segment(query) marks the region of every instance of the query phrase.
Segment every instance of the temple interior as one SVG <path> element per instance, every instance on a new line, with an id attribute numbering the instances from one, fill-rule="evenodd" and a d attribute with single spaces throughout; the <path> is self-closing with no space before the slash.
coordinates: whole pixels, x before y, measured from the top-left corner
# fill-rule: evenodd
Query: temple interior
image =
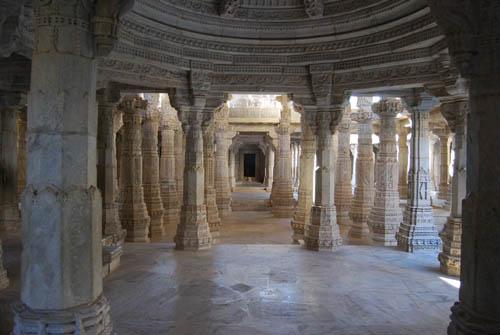
<path id="1" fill-rule="evenodd" d="M 0 0 L 0 335 L 112 335 L 163 334 L 188 335 L 362 335 L 500 335 L 500 136 L 500 2 L 491 0 Z"/>

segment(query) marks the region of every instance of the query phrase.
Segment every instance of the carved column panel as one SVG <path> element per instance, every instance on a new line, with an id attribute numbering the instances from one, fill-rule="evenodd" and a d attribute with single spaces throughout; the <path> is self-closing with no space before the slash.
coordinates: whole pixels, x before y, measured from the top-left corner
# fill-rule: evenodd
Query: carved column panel
<path id="1" fill-rule="evenodd" d="M 123 111 L 123 146 L 121 158 L 121 196 L 120 194 L 121 206 L 120 216 L 122 225 L 127 231 L 126 241 L 133 242 L 150 242 L 149 233 L 150 219 L 144 197 L 143 178 L 142 134 L 141 125 L 141 114 L 145 113 L 147 106 L 147 102 L 138 97 L 128 96 L 123 98 L 119 108 Z"/>
<path id="2" fill-rule="evenodd" d="M 216 237 L 219 235 L 221 222 L 216 201 L 215 178 L 215 143 L 214 132 L 215 130 L 213 120 L 209 120 L 203 126 L 203 143 L 204 147 L 203 150 L 204 158 L 205 180 L 204 178 L 205 186 L 205 199 L 207 211 L 207 219 L 212 237 Z"/>
<path id="3" fill-rule="evenodd" d="M 398 248 L 408 252 L 412 252 L 424 249 L 438 249 L 440 244 L 436 229 L 433 220 L 431 204 L 431 198 L 429 184 L 431 184 L 429 158 L 429 115 L 432 102 L 430 99 L 417 97 L 410 97 L 406 100 L 412 114 L 412 133 L 410 159 L 409 186 L 408 185 L 409 197 L 406 207 L 403 221 L 396 236 Z"/>
<path id="4" fill-rule="evenodd" d="M 377 171 L 374 204 L 369 216 L 368 225 L 370 229 L 371 238 L 374 243 L 389 246 L 394 246 L 398 243 L 395 238 L 396 233 L 402 220 L 402 214 L 399 204 L 398 181 L 398 159 L 396 137 L 396 115 L 403 110 L 399 100 L 390 99 L 388 100 L 383 100 L 373 106 L 374 112 L 380 116 L 380 150 L 377 159 L 378 170 Z"/>
<path id="5" fill-rule="evenodd" d="M 467 99 L 451 100 L 441 103 L 442 115 L 447 119 L 449 127 L 454 134 L 454 140 L 453 142 L 455 155 L 454 164 L 454 171 L 452 181 L 452 188 L 451 211 L 443 230 L 440 234 L 442 241 L 442 251 L 438 257 L 441 266 L 441 271 L 447 275 L 460 276 L 460 266 L 462 231 L 462 202 L 466 194 L 466 165 L 467 161 L 466 142 L 466 119 L 469 108 L 469 103 Z"/>
<path id="6" fill-rule="evenodd" d="M 163 95 L 162 100 L 160 124 L 161 141 L 160 172 L 161 194 L 164 209 L 163 216 L 164 232 L 175 232 L 180 219 L 180 214 L 179 193 L 177 189 L 177 171 L 179 168 L 176 155 L 177 149 L 175 139 L 178 126 L 178 122 L 175 110 L 169 105 L 168 95 Z"/>
<path id="7" fill-rule="evenodd" d="M 231 190 L 233 193 L 236 186 L 236 179 L 235 175 L 236 173 L 235 168 L 236 170 L 235 163 L 235 155 L 234 150 L 230 150 L 229 153 L 229 177 Z"/>
<path id="8" fill-rule="evenodd" d="M 317 157 L 317 163 L 319 167 L 316 173 L 316 188 L 315 203 L 312 207 L 310 215 L 310 220 L 305 226 L 305 235 L 304 239 L 306 248 L 310 250 L 334 250 L 342 244 L 342 240 L 339 227 L 337 223 L 335 203 L 334 204 L 335 181 L 336 153 L 338 146 L 338 141 L 337 134 L 333 135 L 339 122 L 343 106 L 333 111 L 318 111 L 316 119 Z"/>
<path id="9" fill-rule="evenodd" d="M 267 179 L 267 183 L 266 190 L 271 193 L 274 182 L 274 173 L 275 157 L 275 153 L 271 145 L 268 145 L 267 152 L 267 164 L 268 162 L 267 171 L 268 175 Z"/>
<path id="10" fill-rule="evenodd" d="M 399 195 L 400 199 L 406 200 L 408 197 L 408 148 L 407 137 L 410 132 L 411 128 L 407 125 L 407 121 L 405 120 L 403 121 L 399 121 L 397 129 L 398 133 L 398 143 L 399 147 L 398 160 L 399 174 L 398 183 Z"/>
<path id="11" fill-rule="evenodd" d="M 306 116 L 303 114 L 301 118 L 301 126 L 302 130 L 300 164 L 300 171 L 299 178 L 300 178 L 298 194 L 298 201 L 294 216 L 291 224 L 293 231 L 292 240 L 295 244 L 304 239 L 304 229 L 306 222 L 310 222 L 310 214 L 313 203 L 313 185 L 314 163 L 314 158 L 316 150 L 316 139 L 315 134 L 306 120 Z"/>
<path id="12" fill-rule="evenodd" d="M 22 193 L 26 186 L 27 159 L 27 110 L 22 110 L 18 112 L 17 119 L 17 178 L 18 182 L 17 187 L 17 198 L 21 200 Z"/>
<path id="13" fill-rule="evenodd" d="M 340 227 L 341 236 L 346 237 L 350 228 L 350 219 L 349 214 L 353 195 L 352 194 L 352 184 L 351 186 L 352 172 L 350 150 L 351 120 L 350 113 L 351 113 L 350 106 L 347 106 L 343 114 L 342 120 L 338 128 L 338 149 L 335 191 L 335 202 L 337 214 L 337 222 Z"/>
<path id="14" fill-rule="evenodd" d="M 174 150 L 176 166 L 176 183 L 179 201 L 179 205 L 182 205 L 183 197 L 184 170 L 185 160 L 185 149 L 186 137 L 183 131 L 180 121 L 175 129 L 175 148 Z"/>
<path id="15" fill-rule="evenodd" d="M 438 198 L 443 200 L 448 201 L 449 191 L 449 185 L 448 180 L 449 172 L 448 174 L 449 168 L 449 148 L 448 144 L 449 134 L 449 128 L 445 128 L 440 130 L 437 134 L 439 136 L 440 146 L 440 167 L 439 171 L 440 181 L 438 191 Z"/>
<path id="16" fill-rule="evenodd" d="M 144 200 L 145 201 L 150 219 L 150 238 L 157 240 L 164 235 L 163 216 L 163 202 L 161 196 L 161 191 L 159 166 L 158 142 L 159 124 L 160 118 L 158 106 L 159 102 L 159 94 L 145 94 L 148 104 L 147 108 L 143 116 L 142 131 L 143 176 Z"/>
<path id="17" fill-rule="evenodd" d="M 186 121 L 183 125 L 186 136 L 185 157 L 183 203 L 181 210 L 181 219 L 175 239 L 177 249 L 181 249 L 185 250 L 190 249 L 196 250 L 210 248 L 212 243 L 212 238 L 207 219 L 207 210 L 205 202 L 205 195 L 204 148 L 203 134 L 201 124 L 201 119 L 195 114 L 201 114 L 201 111 L 193 111 L 193 116 Z"/>
<path id="18" fill-rule="evenodd" d="M 356 183 L 351 208 L 350 216 L 352 221 L 349 233 L 349 238 L 358 240 L 365 239 L 369 236 L 369 229 L 367 224 L 368 218 L 372 208 L 374 199 L 374 158 L 372 140 L 372 121 L 373 117 L 372 112 L 368 110 L 360 109 L 360 111 L 351 114 L 351 120 L 358 122 L 358 141 L 356 165 Z"/>
<path id="19" fill-rule="evenodd" d="M 272 198 L 272 212 L 275 217 L 289 217 L 293 214 L 294 204 L 292 182 L 290 138 L 290 123 L 291 111 L 288 105 L 288 98 L 284 96 L 281 96 L 276 99 L 282 103 L 282 109 L 280 123 L 277 130 L 278 134 L 278 143 L 279 156 L 275 169 L 277 172 L 274 177 L 274 182 Z"/>
<path id="20" fill-rule="evenodd" d="M 221 217 L 227 216 L 231 211 L 231 196 L 229 174 L 229 146 L 230 144 L 228 136 L 228 128 L 229 126 L 227 120 L 229 111 L 226 103 L 224 106 L 216 114 L 216 125 L 215 140 L 216 144 L 215 161 L 215 178 L 216 198 L 218 210 Z"/>

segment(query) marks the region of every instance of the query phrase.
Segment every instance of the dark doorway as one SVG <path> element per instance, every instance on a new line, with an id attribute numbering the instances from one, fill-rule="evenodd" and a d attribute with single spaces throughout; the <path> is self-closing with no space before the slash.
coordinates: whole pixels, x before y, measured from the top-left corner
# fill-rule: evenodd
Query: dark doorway
<path id="1" fill-rule="evenodd" d="M 255 178 L 256 176 L 256 155 L 255 153 L 252 153 L 248 154 L 244 154 L 244 177 L 251 177 Z"/>

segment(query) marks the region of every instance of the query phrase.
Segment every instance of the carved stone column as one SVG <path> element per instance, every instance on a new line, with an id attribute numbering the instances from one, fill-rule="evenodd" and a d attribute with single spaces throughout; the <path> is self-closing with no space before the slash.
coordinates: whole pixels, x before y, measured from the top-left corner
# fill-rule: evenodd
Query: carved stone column
<path id="1" fill-rule="evenodd" d="M 229 176 L 231 191 L 235 191 L 234 190 L 236 186 L 235 169 L 235 154 L 233 150 L 230 150 L 229 153 Z"/>
<path id="2" fill-rule="evenodd" d="M 181 210 L 181 220 L 175 238 L 176 248 L 185 250 L 190 249 L 196 250 L 201 249 L 210 248 L 212 243 L 212 238 L 207 219 L 207 210 L 205 202 L 205 196 L 204 147 L 203 134 L 201 124 L 201 111 L 181 111 L 189 116 L 183 122 L 183 126 L 186 136 L 185 157 L 183 203 Z"/>
<path id="3" fill-rule="evenodd" d="M 168 95 L 162 95 L 160 125 L 161 141 L 160 172 L 161 194 L 164 209 L 163 216 L 164 232 L 175 231 L 180 221 L 180 214 L 179 193 L 177 189 L 177 184 L 176 180 L 178 165 L 176 154 L 177 149 L 175 141 L 176 132 L 178 128 L 178 123 L 176 112 L 169 102 Z"/>
<path id="4" fill-rule="evenodd" d="M 449 193 L 449 185 L 448 181 L 449 173 L 449 148 L 448 144 L 449 134 L 449 128 L 443 128 L 436 132 L 439 137 L 440 145 L 440 178 L 438 198 L 447 201 Z"/>
<path id="5" fill-rule="evenodd" d="M 163 216 L 163 202 L 161 196 L 160 173 L 159 171 L 160 167 L 158 149 L 158 137 L 160 117 L 159 110 L 159 94 L 146 94 L 145 96 L 148 103 L 147 109 L 143 115 L 142 132 L 143 178 L 144 200 L 145 201 L 150 219 L 150 238 L 157 240 L 164 235 Z"/>
<path id="6" fill-rule="evenodd" d="M 430 171 L 429 160 L 429 115 L 432 104 L 431 98 L 422 98 L 415 95 L 406 98 L 406 102 L 412 114 L 412 133 L 410 159 L 409 186 L 408 185 L 409 197 L 406 207 L 403 221 L 396 236 L 398 248 L 408 252 L 412 252 L 424 249 L 438 249 L 440 245 L 440 241 L 433 220 L 429 187 L 431 180 L 429 172 Z"/>
<path id="7" fill-rule="evenodd" d="M 3 253 L 2 242 L 0 238 L 0 290 L 1 290 L 9 286 L 9 280 L 7 274 L 7 272 L 4 267 L 3 262 Z"/>
<path id="8" fill-rule="evenodd" d="M 301 139 L 300 174 L 300 178 L 298 194 L 298 201 L 294 216 L 291 222 L 292 230 L 293 228 L 292 241 L 297 244 L 299 241 L 304 239 L 304 225 L 310 221 L 310 214 L 313 203 L 313 186 L 314 164 L 314 158 L 316 150 L 316 138 L 314 133 L 307 121 L 305 115 L 306 111 L 303 111 L 301 118 L 302 137 Z"/>
<path id="9" fill-rule="evenodd" d="M 342 244 L 342 240 L 337 222 L 334 199 L 336 156 L 336 150 L 338 146 L 338 141 L 337 134 L 333 135 L 339 122 L 344 107 L 341 106 L 331 111 L 317 111 L 316 118 L 317 158 L 317 163 L 319 167 L 316 173 L 316 188 L 315 203 L 312 207 L 310 215 L 310 221 L 306 223 L 304 240 L 306 248 L 310 250 L 334 250 Z"/>
<path id="10" fill-rule="evenodd" d="M 399 206 L 398 179 L 398 158 L 396 138 L 396 115 L 403 110 L 402 106 L 399 100 L 393 99 L 388 100 L 383 100 L 373 106 L 374 112 L 380 116 L 380 150 L 377 159 L 378 170 L 377 171 L 374 204 L 369 217 L 368 224 L 370 231 L 372 240 L 375 244 L 379 244 L 387 246 L 394 246 L 398 243 L 395 238 L 396 233 L 402 220 L 402 214 Z"/>
<path id="11" fill-rule="evenodd" d="M 443 101 L 441 105 L 442 114 L 447 120 L 449 126 L 454 135 L 454 140 L 453 142 L 455 154 L 454 165 L 454 171 L 452 181 L 452 191 L 451 212 L 440 236 L 442 240 L 442 250 L 438 258 L 440 262 L 442 272 L 448 275 L 456 276 L 460 276 L 460 264 L 462 233 L 462 202 L 466 194 L 466 163 L 467 159 L 466 144 L 466 119 L 469 108 L 469 103 L 466 98 L 448 101 Z"/>
<path id="12" fill-rule="evenodd" d="M 351 208 L 350 216 L 352 221 L 349 233 L 349 238 L 359 240 L 366 239 L 369 235 L 369 229 L 367 224 L 368 218 L 372 208 L 374 199 L 374 158 L 372 140 L 372 123 L 373 115 L 371 110 L 361 108 L 358 112 L 351 114 L 351 120 L 358 122 L 358 145 L 356 165 L 356 183 Z"/>
<path id="13" fill-rule="evenodd" d="M 26 186 L 27 160 L 27 111 L 23 109 L 24 110 L 19 111 L 17 117 L 17 177 L 18 181 L 17 188 L 17 198 L 21 199 L 23 192 Z"/>
<path id="14" fill-rule="evenodd" d="M 291 110 L 288 105 L 288 97 L 284 96 L 281 96 L 276 99 L 281 102 L 282 107 L 280 123 L 277 129 L 279 145 L 278 144 L 279 156 L 277 162 L 276 169 L 277 173 L 274 177 L 274 182 L 272 198 L 272 212 L 275 217 L 289 217 L 293 215 L 294 205 L 293 193 L 292 186 L 290 140 L 290 130 Z"/>
<path id="15" fill-rule="evenodd" d="M 215 129 L 213 120 L 204 122 L 203 127 L 203 146 L 205 178 L 204 180 L 205 186 L 205 198 L 207 214 L 207 220 L 210 228 L 210 232 L 213 238 L 219 236 L 221 222 L 216 201 L 215 178 L 215 144 L 214 133 Z"/>
<path id="16" fill-rule="evenodd" d="M 408 197 L 408 150 L 407 137 L 410 132 L 411 128 L 406 124 L 408 124 L 407 120 L 400 120 L 397 125 L 399 150 L 398 157 L 399 176 L 398 180 L 399 198 L 406 200 Z"/>
<path id="17" fill-rule="evenodd" d="M 227 118 L 228 118 L 229 110 L 226 103 L 222 108 L 215 113 L 215 141 L 216 145 L 215 160 L 215 178 L 216 198 L 219 215 L 222 217 L 227 216 L 231 211 L 231 194 L 229 182 L 229 147 L 228 130 L 229 126 Z"/>
<path id="18" fill-rule="evenodd" d="M 335 191 L 335 202 L 337 214 L 337 222 L 340 227 L 341 236 L 345 238 L 349 232 L 350 226 L 350 219 L 349 215 L 352 199 L 352 187 L 351 183 L 352 177 L 352 172 L 350 152 L 351 119 L 350 116 L 350 104 L 345 110 L 340 124 L 338 128 L 338 149 Z"/>
<path id="19" fill-rule="evenodd" d="M 176 183 L 179 201 L 179 205 L 182 205 L 183 197 L 184 170 L 185 160 L 185 149 L 186 137 L 183 131 L 180 121 L 175 129 L 175 149 L 174 149 L 176 169 L 175 168 L 176 174 Z"/>
<path id="20" fill-rule="evenodd" d="M 122 225 L 127 231 L 126 241 L 133 242 L 150 242 L 149 233 L 150 219 L 144 197 L 143 180 L 142 132 L 141 127 L 141 114 L 144 113 L 147 107 L 147 102 L 138 97 L 128 96 L 123 98 L 119 108 L 123 111 L 123 146 L 121 158 L 121 193 L 120 197 L 121 203 L 120 217 L 122 222 Z"/>
<path id="21" fill-rule="evenodd" d="M 267 185 L 266 190 L 271 193 L 274 182 L 274 171 L 275 157 L 275 153 L 271 145 L 269 144 L 267 148 L 267 157 L 268 155 L 267 162 L 268 163 L 267 170 L 268 175 L 267 180 Z"/>
<path id="22" fill-rule="evenodd" d="M 112 45 L 112 34 L 116 29 L 117 17 L 102 17 L 103 8 L 97 8 L 91 0 L 68 0 L 64 1 L 34 1 L 34 48 L 31 65 L 31 87 L 28 108 L 28 170 L 21 208 L 22 212 L 23 238 L 21 293 L 21 304 L 15 306 L 14 335 L 51 333 L 68 334 L 112 334 L 108 301 L 102 296 L 102 255 L 101 238 L 102 204 L 101 195 L 97 187 L 96 168 L 97 164 L 96 145 L 98 113 L 96 103 L 96 56 L 105 54 Z M 105 34 L 105 28 L 109 28 L 109 34 Z M 106 9 L 115 10 L 110 5 Z"/>
<path id="23" fill-rule="evenodd" d="M 98 151 L 97 184 L 102 194 L 103 214 L 102 218 L 103 230 L 103 266 L 105 266 L 105 275 L 119 266 L 122 250 L 122 246 L 126 233 L 122 228 L 119 216 L 119 207 L 117 202 L 119 189 L 118 187 L 116 145 L 116 134 L 123 124 L 122 117 L 122 112 L 116 108 L 120 97 L 118 92 L 113 92 L 109 89 L 103 89 L 98 92 Z"/>

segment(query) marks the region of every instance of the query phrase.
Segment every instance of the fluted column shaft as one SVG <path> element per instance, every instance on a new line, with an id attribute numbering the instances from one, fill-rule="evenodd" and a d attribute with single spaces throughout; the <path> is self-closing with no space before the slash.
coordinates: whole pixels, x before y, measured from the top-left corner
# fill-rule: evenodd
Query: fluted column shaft
<path id="1" fill-rule="evenodd" d="M 314 164 L 314 158 L 316 150 L 316 137 L 310 126 L 306 121 L 304 115 L 301 116 L 301 126 L 302 130 L 300 164 L 299 184 L 298 197 L 298 201 L 294 216 L 291 222 L 293 232 L 292 236 L 292 240 L 295 244 L 304 239 L 304 229 L 306 222 L 310 222 L 310 214 L 313 203 L 313 186 Z"/>
<path id="2" fill-rule="evenodd" d="M 214 134 L 215 130 L 213 121 L 211 121 L 203 126 L 204 163 L 205 175 L 205 198 L 207 210 L 207 219 L 212 237 L 216 237 L 219 235 L 221 222 L 216 201 L 215 178 L 215 141 Z"/>
<path id="3" fill-rule="evenodd" d="M 339 117 L 335 114 L 342 114 L 342 107 L 332 111 L 318 111 L 316 119 L 317 161 L 319 168 L 316 172 L 316 186 L 315 203 L 312 207 L 310 215 L 310 220 L 305 226 L 305 247 L 310 250 L 334 250 L 342 244 L 342 240 L 339 227 L 337 223 L 335 203 L 334 202 L 335 180 L 336 157 L 338 145 L 338 137 L 334 133 L 336 126 L 334 123 Z"/>
<path id="4" fill-rule="evenodd" d="M 350 105 L 344 112 L 341 123 L 338 128 L 338 150 L 335 185 L 335 202 L 337 214 L 337 222 L 340 228 L 341 236 L 343 237 L 347 236 L 350 226 L 350 219 L 349 214 L 353 195 L 351 182 L 352 178 L 352 168 L 350 150 L 351 121 L 350 116 Z"/>
<path id="5" fill-rule="evenodd" d="M 181 210 L 181 218 L 175 238 L 176 249 L 191 249 L 196 250 L 210 248 L 212 243 L 212 238 L 207 219 L 207 211 L 205 199 L 204 143 L 201 122 L 196 116 L 202 112 L 197 110 L 190 113 L 194 114 L 193 118 L 188 120 L 183 126 L 186 136 L 185 154 L 183 204 Z"/>
<path id="6" fill-rule="evenodd" d="M 218 128 L 215 134 L 216 148 L 215 178 L 216 198 L 218 210 L 221 217 L 227 216 L 231 211 L 231 194 L 229 182 L 230 182 L 229 177 L 229 141 L 227 137 L 227 134 L 224 128 Z"/>
<path id="7" fill-rule="evenodd" d="M 410 159 L 409 186 L 408 185 L 409 198 L 405 210 L 403 221 L 396 236 L 398 248 L 408 252 L 412 252 L 424 249 L 435 249 L 439 248 L 440 242 L 433 220 L 431 204 L 430 190 L 429 186 L 431 182 L 430 174 L 429 155 L 429 117 L 431 106 L 431 101 L 424 100 L 422 101 L 418 98 L 411 98 L 410 106 L 412 115 L 412 133 Z"/>
<path id="8" fill-rule="evenodd" d="M 126 241 L 133 242 L 149 242 L 149 233 L 150 219 L 144 199 L 143 178 L 141 112 L 146 108 L 147 102 L 137 97 L 125 97 L 122 102 L 120 108 L 123 112 L 123 146 L 121 158 L 121 206 L 120 216 L 123 226 L 127 231 Z"/>
<path id="9" fill-rule="evenodd" d="M 377 159 L 377 167 L 376 184 L 374 202 L 368 221 L 372 241 L 376 244 L 388 246 L 394 246 L 398 243 L 395 238 L 396 233 L 402 220 L 402 213 L 399 205 L 398 180 L 398 158 L 396 138 L 396 115 L 403 110 L 400 101 L 393 99 L 389 100 L 383 100 L 373 106 L 374 112 L 380 116 L 380 148 Z"/>
<path id="10" fill-rule="evenodd" d="M 368 237 L 369 233 L 369 229 L 367 224 L 368 218 L 372 208 L 374 199 L 374 158 L 372 140 L 372 116 L 371 112 L 360 111 L 351 115 L 352 119 L 358 122 L 358 145 L 356 165 L 356 183 L 351 207 L 350 216 L 352 221 L 348 236 L 352 239 L 364 239 Z"/>
<path id="11" fill-rule="evenodd" d="M 398 163 L 399 171 L 398 186 L 400 199 L 406 200 L 408 197 L 408 151 L 407 136 L 411 128 L 404 126 L 404 123 L 400 122 L 398 126 L 398 146 L 399 144 Z"/>

